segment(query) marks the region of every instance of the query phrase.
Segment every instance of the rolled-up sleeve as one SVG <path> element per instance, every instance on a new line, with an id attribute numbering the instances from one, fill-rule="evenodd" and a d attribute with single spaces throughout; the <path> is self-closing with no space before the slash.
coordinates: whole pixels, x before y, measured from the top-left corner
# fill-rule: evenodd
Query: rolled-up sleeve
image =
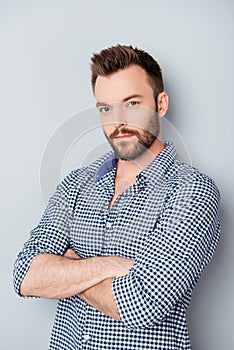
<path id="1" fill-rule="evenodd" d="M 191 184 L 180 187 L 170 196 L 160 216 L 156 221 L 154 229 L 149 233 L 143 249 L 136 258 L 133 266 L 128 275 L 113 279 L 112 284 L 113 295 L 122 321 L 128 328 L 147 328 L 163 321 L 185 295 L 193 289 L 202 272 L 212 257 L 217 246 L 220 236 L 220 229 L 218 215 L 219 199 L 219 192 L 213 181 L 207 177 L 202 177 Z"/>
<path id="2" fill-rule="evenodd" d="M 69 181 L 66 178 L 57 188 L 54 194 L 50 199 L 43 215 L 37 227 L 33 229 L 30 233 L 29 239 L 27 241 L 24 245 L 22 250 L 18 255 L 14 265 L 14 269 L 13 273 L 14 279 L 14 287 L 16 292 L 20 295 L 20 287 L 33 259 L 39 254 L 46 253 L 62 255 L 68 246 L 69 244 L 69 230 L 72 214 L 67 204 L 66 185 Z"/>

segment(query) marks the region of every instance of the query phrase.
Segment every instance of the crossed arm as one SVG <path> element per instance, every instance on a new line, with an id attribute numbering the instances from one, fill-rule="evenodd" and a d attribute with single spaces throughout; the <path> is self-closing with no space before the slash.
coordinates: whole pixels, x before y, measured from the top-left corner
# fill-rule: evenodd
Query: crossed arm
<path id="1" fill-rule="evenodd" d="M 81 259 L 74 251 L 68 249 L 63 256 L 59 256 L 51 254 L 41 254 L 34 258 L 28 271 L 21 285 L 20 292 L 22 296 L 35 296 L 47 298 L 66 298 L 79 293 L 82 299 L 93 307 L 111 317 L 119 320 L 120 318 L 116 304 L 112 293 L 111 284 L 113 278 L 128 274 L 129 270 L 133 265 L 134 260 L 116 256 L 94 257 L 85 259 Z"/>
<path id="2" fill-rule="evenodd" d="M 121 321 L 131 327 L 147 327 L 164 320 L 169 311 L 173 309 L 181 297 L 194 286 L 203 270 L 211 258 L 217 246 L 220 235 L 220 230 L 218 217 L 219 197 L 218 191 L 214 185 L 209 179 L 202 182 L 199 174 L 199 183 L 192 186 L 184 186 L 169 199 L 163 212 L 157 221 L 157 228 L 147 236 L 142 252 L 137 256 L 133 272 L 129 273 L 134 261 L 116 256 L 95 257 L 82 259 L 69 249 L 63 256 L 52 254 L 39 254 L 32 260 L 31 265 L 21 284 L 20 293 L 25 296 L 36 296 L 48 298 L 64 298 L 79 294 L 83 300 L 98 310 L 118 320 L 120 316 L 112 292 L 111 283 L 114 278 L 113 289 L 121 294 L 119 300 L 126 300 L 127 307 L 121 308 Z M 61 215 L 61 224 L 66 220 L 63 208 L 52 203 L 50 209 L 42 222 L 40 229 Z M 18 293 L 23 269 L 24 260 L 31 248 L 35 246 L 35 231 L 32 237 L 19 261 L 18 273 L 20 278 L 15 275 L 17 291 Z M 69 243 L 65 239 L 64 231 L 57 227 L 57 234 L 62 233 L 57 242 L 56 250 L 53 246 L 48 251 L 58 251 L 61 244 L 63 248 Z M 49 240 L 41 243 L 44 252 L 44 245 L 51 245 Z M 50 229 L 54 227 L 52 223 Z"/>

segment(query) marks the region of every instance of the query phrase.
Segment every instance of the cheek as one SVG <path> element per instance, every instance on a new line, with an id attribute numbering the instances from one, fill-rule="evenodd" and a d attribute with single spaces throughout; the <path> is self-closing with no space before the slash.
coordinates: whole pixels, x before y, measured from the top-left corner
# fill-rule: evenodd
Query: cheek
<path id="1" fill-rule="evenodd" d="M 112 132 L 113 134 L 114 129 L 113 125 L 109 125 L 106 123 L 107 124 L 102 124 L 102 127 L 103 131 L 108 138 L 111 134 Z"/>
<path id="2" fill-rule="evenodd" d="M 142 128 L 144 129 L 149 123 L 151 119 L 156 117 L 154 111 L 150 109 L 144 107 L 140 107 L 136 109 L 130 109 L 126 111 L 126 120 L 128 125 L 137 128 Z"/>

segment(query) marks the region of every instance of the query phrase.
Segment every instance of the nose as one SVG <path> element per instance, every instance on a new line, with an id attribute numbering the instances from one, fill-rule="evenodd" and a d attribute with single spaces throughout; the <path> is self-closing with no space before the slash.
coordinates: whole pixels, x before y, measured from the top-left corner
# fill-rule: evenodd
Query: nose
<path id="1" fill-rule="evenodd" d="M 112 122 L 115 126 L 116 127 L 123 126 L 127 124 L 127 121 L 126 114 L 121 103 L 117 103 L 114 107 L 112 113 Z"/>

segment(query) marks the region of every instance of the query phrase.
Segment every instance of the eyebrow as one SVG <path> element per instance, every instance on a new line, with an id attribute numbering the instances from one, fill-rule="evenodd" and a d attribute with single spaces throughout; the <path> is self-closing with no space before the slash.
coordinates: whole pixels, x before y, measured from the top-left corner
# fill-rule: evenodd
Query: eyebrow
<path id="1" fill-rule="evenodd" d="M 124 98 L 121 102 L 125 102 L 133 98 L 142 98 L 143 96 L 139 94 L 132 94 L 134 95 L 130 95 Z M 109 105 L 108 103 L 104 102 L 97 102 L 96 105 L 96 107 L 100 106 L 104 106 Z"/>

